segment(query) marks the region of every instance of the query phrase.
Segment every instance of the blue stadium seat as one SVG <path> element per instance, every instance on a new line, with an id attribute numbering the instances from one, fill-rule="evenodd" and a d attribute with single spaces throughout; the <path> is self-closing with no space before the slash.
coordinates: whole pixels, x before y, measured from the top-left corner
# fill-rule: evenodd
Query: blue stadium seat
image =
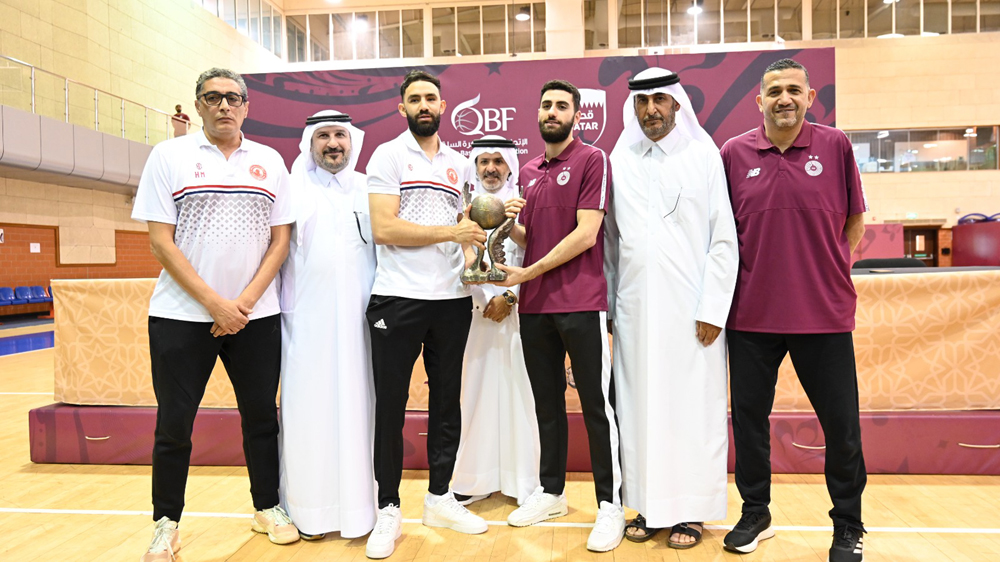
<path id="1" fill-rule="evenodd" d="M 0 299 L 7 301 L 7 303 L 12 305 L 27 304 L 27 298 L 21 298 L 15 291 L 7 287 L 3 287 L 5 288 L 0 288 Z"/>
<path id="2" fill-rule="evenodd" d="M 31 286 L 30 289 L 31 295 L 30 293 L 29 303 L 45 303 L 52 302 L 52 298 L 46 294 L 45 289 L 41 286 Z"/>
<path id="3" fill-rule="evenodd" d="M 28 295 L 31 294 L 27 287 L 19 287 L 14 289 L 14 293 L 10 295 L 10 304 L 28 304 Z M 10 293 L 10 288 L 6 287 L 0 290 Z M 24 288 L 24 291 L 20 290 Z M 23 292 L 24 296 L 21 296 Z"/>

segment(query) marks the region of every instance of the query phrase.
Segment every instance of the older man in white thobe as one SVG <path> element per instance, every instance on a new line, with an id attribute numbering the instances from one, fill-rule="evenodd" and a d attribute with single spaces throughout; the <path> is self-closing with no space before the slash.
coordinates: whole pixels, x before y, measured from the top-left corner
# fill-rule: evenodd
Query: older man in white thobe
<path id="1" fill-rule="evenodd" d="M 539 440 L 533 398 L 522 352 L 517 311 L 518 286 L 506 288 L 490 284 L 473 285 L 473 318 L 465 354 L 462 394 L 462 435 L 451 486 L 460 503 L 467 504 L 484 498 L 497 491 L 522 503 L 538 486 Z M 517 185 L 519 166 L 516 147 L 512 141 L 495 135 L 487 135 L 473 142 L 469 158 L 472 163 L 471 195 L 492 194 L 505 202 L 519 196 Z M 503 243 L 507 265 L 521 266 L 524 251 L 509 238 Z"/>
<path id="2" fill-rule="evenodd" d="M 738 267 L 736 232 L 721 159 L 712 138 L 701 128 L 676 73 L 651 67 L 629 80 L 630 93 L 623 110 L 625 128 L 610 157 L 615 172 L 615 197 L 607 217 L 606 259 L 613 324 L 616 410 L 620 422 L 624 503 L 640 513 L 626 528 L 626 538 L 636 542 L 646 541 L 663 528 L 671 527 L 668 546 L 687 549 L 700 542 L 704 521 L 725 519 L 727 504 L 727 379 L 726 348 L 722 329 L 726 324 Z"/>
<path id="3" fill-rule="evenodd" d="M 366 176 L 354 170 L 365 134 L 351 124 L 350 117 L 335 110 L 323 110 L 308 118 L 291 174 L 295 215 L 289 255 L 281 270 L 282 350 L 281 374 L 280 499 L 304 538 L 314 540 L 337 530 L 344 539 L 363 536 L 373 528 L 376 517 L 372 455 L 373 395 L 368 332 L 364 317 L 375 273 L 376 257 L 369 217 Z"/>

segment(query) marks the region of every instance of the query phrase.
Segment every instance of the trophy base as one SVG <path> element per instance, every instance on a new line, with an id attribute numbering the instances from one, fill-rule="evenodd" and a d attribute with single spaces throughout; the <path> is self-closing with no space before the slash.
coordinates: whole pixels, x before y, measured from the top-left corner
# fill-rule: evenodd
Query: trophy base
<path id="1" fill-rule="evenodd" d="M 500 282 L 506 281 L 508 276 L 507 272 L 497 269 L 494 267 L 488 272 L 486 276 L 488 281 L 493 282 L 497 281 Z"/>
<path id="2" fill-rule="evenodd" d="M 488 282 L 490 279 L 488 274 L 492 272 L 486 272 L 476 268 L 467 268 L 461 275 L 460 279 L 463 284 L 482 284 Z"/>

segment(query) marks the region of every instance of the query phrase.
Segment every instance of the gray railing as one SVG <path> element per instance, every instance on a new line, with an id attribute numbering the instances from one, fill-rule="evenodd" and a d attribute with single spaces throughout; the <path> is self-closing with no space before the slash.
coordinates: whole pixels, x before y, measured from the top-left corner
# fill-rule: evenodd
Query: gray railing
<path id="1" fill-rule="evenodd" d="M 154 144 L 174 136 L 174 125 L 171 114 L 82 83 L 8 56 L 0 55 L 0 104 L 42 115 L 142 143 Z M 188 132 L 196 131 L 198 126 L 194 124 L 187 124 Z"/>

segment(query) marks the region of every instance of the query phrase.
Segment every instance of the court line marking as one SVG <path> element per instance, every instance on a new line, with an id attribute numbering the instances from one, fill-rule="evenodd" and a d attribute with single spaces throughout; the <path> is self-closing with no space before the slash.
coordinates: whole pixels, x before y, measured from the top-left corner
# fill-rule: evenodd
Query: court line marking
<path id="1" fill-rule="evenodd" d="M 152 516 L 152 511 L 51 509 L 35 508 L 0 508 L 0 513 L 71 515 L 117 515 L 132 516 L 141 515 Z M 951 528 L 897 527 L 867 527 L 868 533 L 911 533 L 952 534 L 1000 534 L 1000 528 Z M 214 512 L 185 512 L 183 517 L 220 518 L 248 519 L 253 516 L 249 514 Z M 773 526 L 774 531 L 803 532 L 817 532 L 830 533 L 833 526 Z M 590 528 L 594 525 L 590 523 L 560 522 L 546 521 L 532 526 L 541 527 Z M 706 525 L 705 528 L 711 530 L 731 530 L 733 526 L 723 525 Z M 508 527 L 505 521 L 486 521 L 489 526 Z M 421 519 L 402 519 L 403 524 L 422 524 Z"/>

